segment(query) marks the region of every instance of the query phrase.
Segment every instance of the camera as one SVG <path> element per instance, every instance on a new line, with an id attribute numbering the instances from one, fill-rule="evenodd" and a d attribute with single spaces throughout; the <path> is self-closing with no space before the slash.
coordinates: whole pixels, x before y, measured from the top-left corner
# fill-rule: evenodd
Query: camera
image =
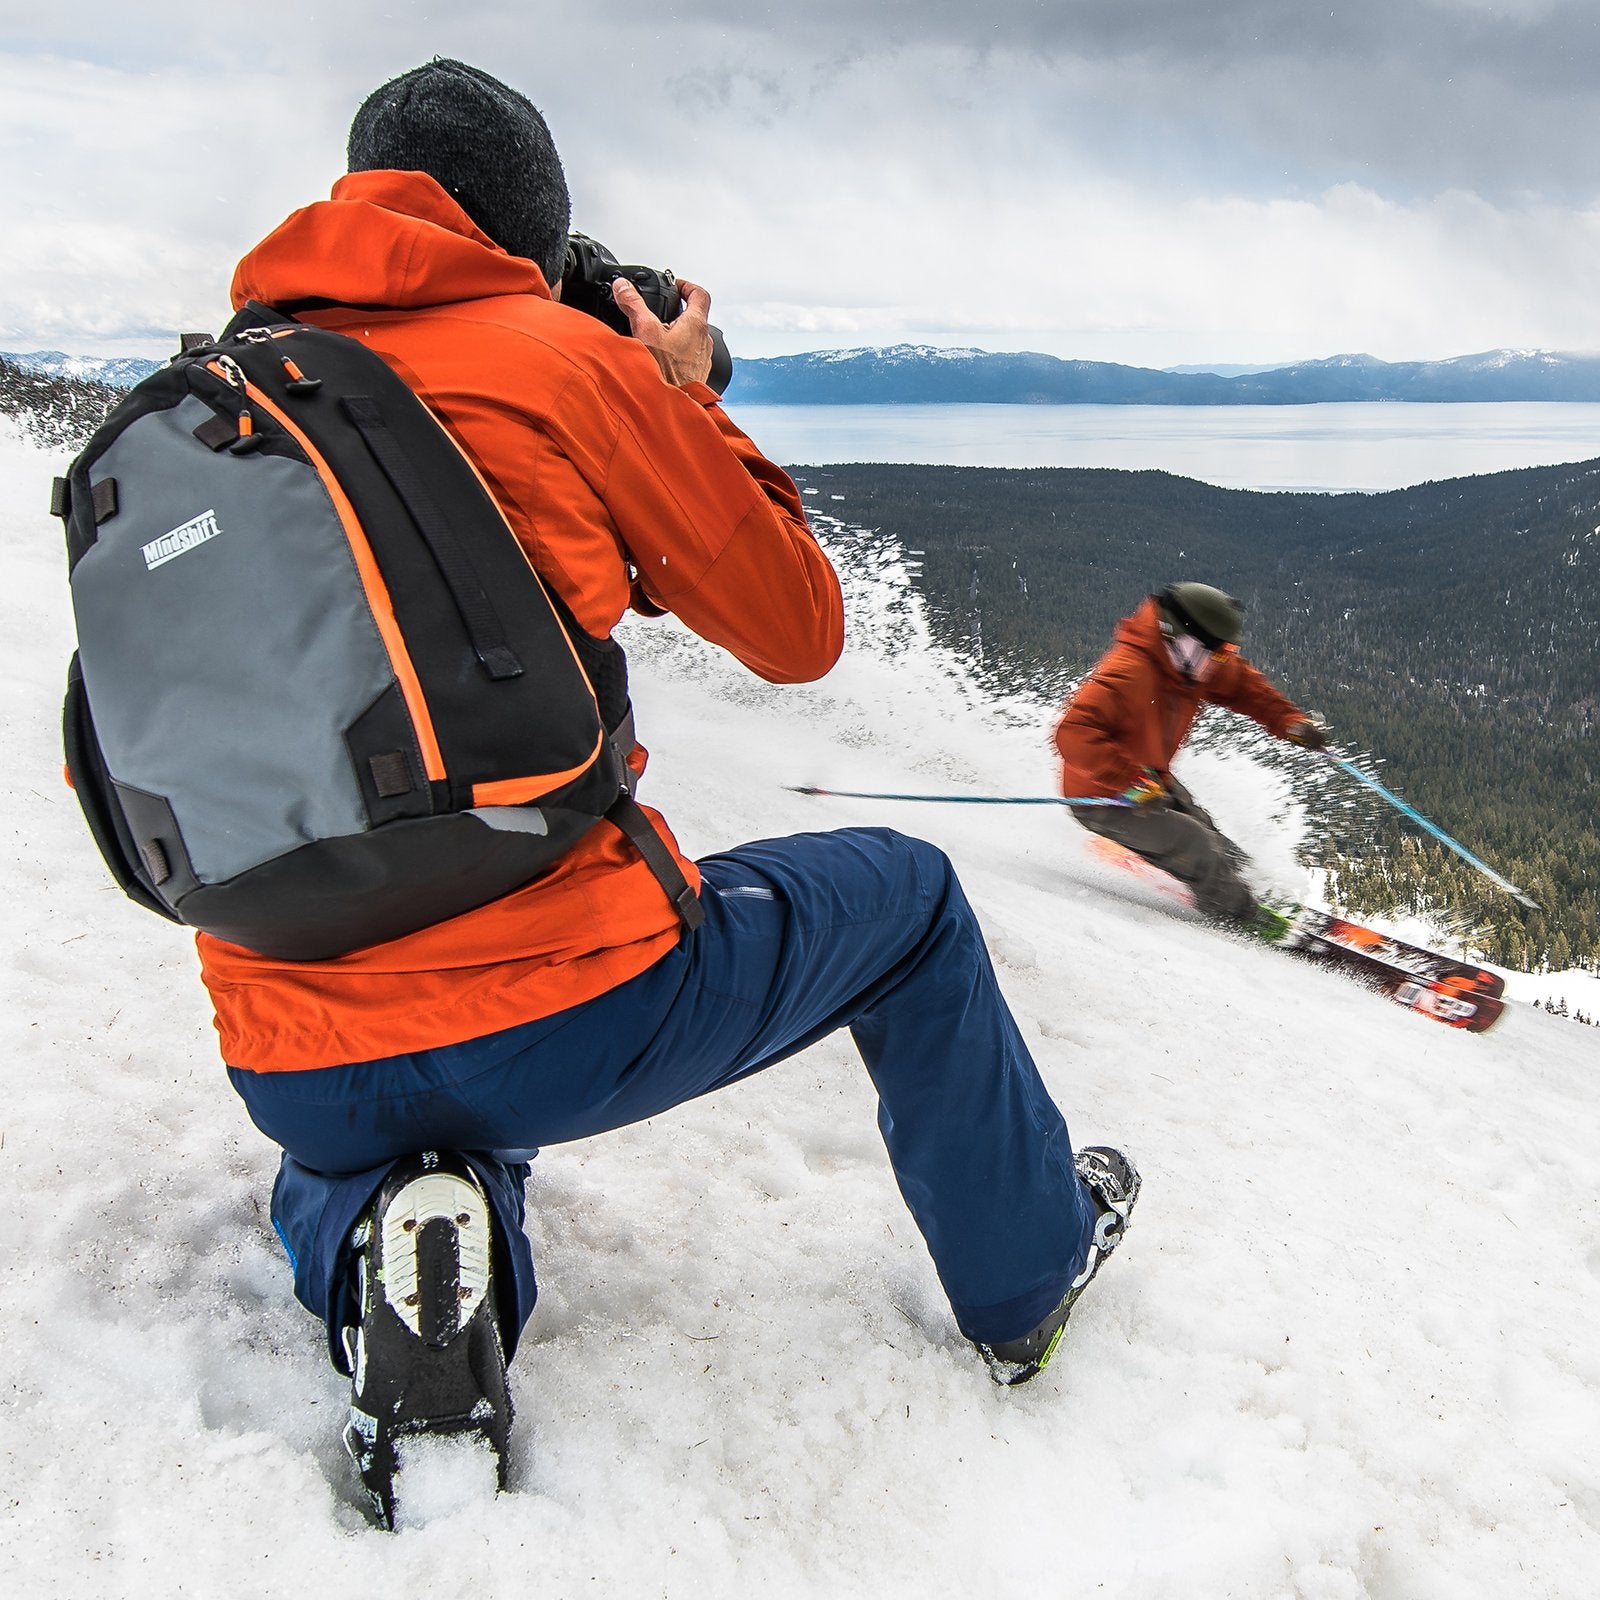
<path id="1" fill-rule="evenodd" d="M 561 302 L 597 318 L 625 336 L 631 332 L 628 320 L 612 297 L 611 284 L 618 277 L 626 278 L 637 290 L 647 307 L 665 324 L 674 321 L 684 307 L 677 281 L 671 271 L 620 263 L 607 248 L 585 234 L 570 233 L 562 279 Z M 712 325 L 710 332 L 713 348 L 712 367 L 707 382 L 720 396 L 732 377 L 732 358 L 720 330 Z"/>

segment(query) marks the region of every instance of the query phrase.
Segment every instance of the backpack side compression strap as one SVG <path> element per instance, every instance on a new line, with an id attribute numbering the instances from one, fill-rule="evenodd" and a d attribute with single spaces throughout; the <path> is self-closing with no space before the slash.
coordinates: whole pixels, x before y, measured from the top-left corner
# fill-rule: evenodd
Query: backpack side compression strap
<path id="1" fill-rule="evenodd" d="M 652 825 L 648 817 L 630 794 L 623 792 L 606 813 L 606 820 L 614 824 L 628 837 L 650 868 L 674 907 L 685 929 L 693 931 L 703 923 L 705 914 L 697 895 L 686 879 L 674 857 Z"/>
<path id="2" fill-rule="evenodd" d="M 156 894 L 141 872 L 137 845 L 116 801 L 98 744 L 77 652 L 71 658 L 63 717 L 63 738 L 68 780 L 78 800 L 94 841 L 119 888 L 138 904 L 170 921 L 180 921 L 176 911 Z"/>

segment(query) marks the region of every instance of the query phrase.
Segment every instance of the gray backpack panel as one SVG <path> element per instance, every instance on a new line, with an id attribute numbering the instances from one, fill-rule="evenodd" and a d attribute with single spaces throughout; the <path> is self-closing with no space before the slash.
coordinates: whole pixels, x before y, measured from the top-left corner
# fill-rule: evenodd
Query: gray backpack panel
<path id="1" fill-rule="evenodd" d="M 248 461 L 204 447 L 191 433 L 213 413 L 193 397 L 142 418 L 112 443 L 95 464 L 92 479 L 117 479 L 119 509 L 71 574 L 84 674 L 109 772 L 116 784 L 168 802 L 199 883 L 220 883 L 310 841 L 362 832 L 369 821 L 345 739 L 346 731 L 395 684 L 394 673 L 329 494 L 310 465 L 282 456 Z"/>

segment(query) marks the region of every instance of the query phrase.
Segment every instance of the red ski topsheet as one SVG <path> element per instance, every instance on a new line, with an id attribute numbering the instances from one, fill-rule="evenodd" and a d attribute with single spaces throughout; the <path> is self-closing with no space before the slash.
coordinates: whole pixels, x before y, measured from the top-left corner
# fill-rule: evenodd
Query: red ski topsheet
<path id="1" fill-rule="evenodd" d="M 1449 1026 L 1472 1032 L 1486 1032 L 1503 1015 L 1504 978 L 1488 969 L 1400 940 L 1315 908 L 1301 908 L 1294 914 L 1291 930 L 1278 947 L 1341 970 L 1398 1003 Z M 1125 846 L 1097 835 L 1090 835 L 1092 853 L 1192 907 L 1192 895 L 1178 880 Z"/>

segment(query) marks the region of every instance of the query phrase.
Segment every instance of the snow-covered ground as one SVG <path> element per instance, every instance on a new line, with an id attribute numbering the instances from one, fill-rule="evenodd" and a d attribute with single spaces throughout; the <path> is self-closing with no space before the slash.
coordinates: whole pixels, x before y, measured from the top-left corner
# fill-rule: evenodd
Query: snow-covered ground
<path id="1" fill-rule="evenodd" d="M 1591 1018 L 1600 1018 L 1600 975 L 1581 969 L 1570 969 L 1565 971 L 1529 974 L 1513 972 L 1507 974 L 1507 991 L 1513 998 L 1535 1005 L 1548 1001 L 1553 1004 L 1565 1004 L 1570 1012 L 1579 1011 Z"/>
<path id="2" fill-rule="evenodd" d="M 1138 1157 L 1147 1183 L 1130 1239 L 1081 1304 L 1056 1363 L 1029 1387 L 1000 1391 L 956 1332 L 882 1156 L 868 1083 L 843 1036 L 725 1094 L 590 1144 L 547 1149 L 534 1164 L 529 1215 L 544 1292 L 512 1374 L 518 1413 L 509 1494 L 494 1498 L 467 1471 L 415 1497 L 425 1513 L 395 1537 L 368 1528 L 337 1438 L 345 1393 L 291 1287 L 265 1212 L 276 1155 L 249 1125 L 222 1076 L 188 938 L 128 904 L 107 882 L 59 770 L 57 704 L 70 635 L 58 531 L 42 512 L 53 461 L 6 434 L 0 441 L 7 917 L 0 1218 L 4 1380 L 0 1385 L 0 1591 L 13 1597 L 542 1596 L 1295 1597 L 1299 1600 L 1465 1600 L 1594 1595 L 1600 1564 L 1600 1222 L 1592 1168 L 1600 1137 L 1600 1032 L 1517 1006 L 1493 1034 L 1470 1038 L 1398 1009 L 1331 974 L 1205 930 L 1166 897 L 1092 861 L 1071 821 L 1053 808 L 932 807 L 804 798 L 781 785 L 1049 793 L 1048 727 L 979 700 L 927 640 L 892 557 L 863 538 L 849 565 L 854 638 L 845 663 L 820 686 L 772 690 L 666 625 L 632 630 L 639 725 L 654 754 L 646 789 L 697 852 L 765 834 L 863 821 L 934 836 L 957 859 L 1025 1033 L 1078 1141 L 1118 1141 Z M 1199 752 L 1184 775 L 1279 881 L 1292 884 L 1299 819 L 1274 777 L 1243 758 Z"/>

